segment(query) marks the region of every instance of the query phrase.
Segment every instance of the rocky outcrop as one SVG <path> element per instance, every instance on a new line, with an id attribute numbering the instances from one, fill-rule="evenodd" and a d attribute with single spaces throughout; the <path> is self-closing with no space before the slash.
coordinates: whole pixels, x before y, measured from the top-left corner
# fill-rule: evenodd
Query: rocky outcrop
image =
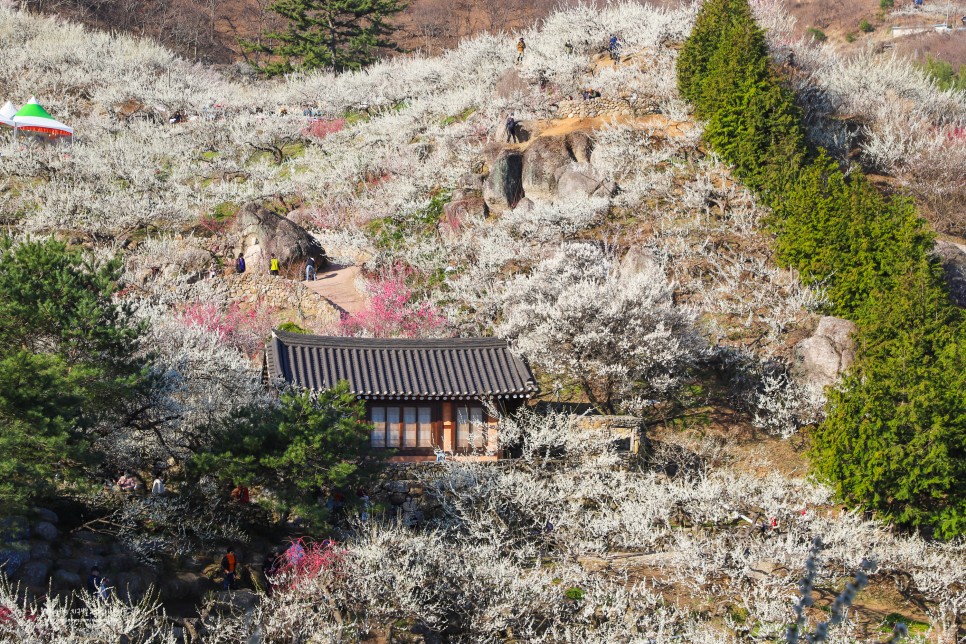
<path id="1" fill-rule="evenodd" d="M 800 379 L 815 385 L 823 387 L 835 383 L 839 377 L 853 362 L 855 358 L 853 335 L 856 329 L 855 324 L 847 320 L 827 316 L 822 317 L 814 334 L 810 337 L 800 342 L 795 346 L 793 372 Z"/>
<path id="2" fill-rule="evenodd" d="M 305 261 L 310 257 L 315 257 L 321 271 L 324 264 L 325 250 L 318 241 L 303 228 L 292 221 L 269 210 L 260 203 L 250 203 L 242 207 L 234 221 L 231 236 L 237 241 L 233 250 L 235 256 L 244 254 L 249 271 L 268 271 L 271 254 L 276 254 L 282 266 L 302 270 Z"/>
<path id="3" fill-rule="evenodd" d="M 956 243 L 948 241 L 937 241 L 935 251 L 942 264 L 946 280 L 951 296 L 958 306 L 966 308 L 966 245 Z"/>
<path id="4" fill-rule="evenodd" d="M 558 169 L 569 164 L 575 160 L 570 151 L 567 144 L 567 137 L 540 137 L 533 142 L 523 154 L 523 163 L 522 182 L 524 193 L 531 198 L 553 199 L 557 186 L 557 179 L 556 174 Z"/>
<path id="5" fill-rule="evenodd" d="M 512 149 L 502 149 L 489 164 L 489 173 L 483 185 L 483 197 L 487 205 L 492 209 L 499 211 L 514 207 L 523 195 L 522 173 L 523 167 L 523 153 Z"/>
<path id="6" fill-rule="evenodd" d="M 610 198 L 616 191 L 616 185 L 601 174 L 589 163 L 574 162 L 557 169 L 556 174 L 557 187 L 556 194 L 559 199 L 567 199 L 573 197 L 601 197 Z"/>

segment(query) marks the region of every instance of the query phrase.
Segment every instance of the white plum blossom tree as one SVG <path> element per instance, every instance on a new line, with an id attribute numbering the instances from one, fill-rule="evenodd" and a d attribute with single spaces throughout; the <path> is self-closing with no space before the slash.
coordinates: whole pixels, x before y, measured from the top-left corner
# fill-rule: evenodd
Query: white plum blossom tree
<path id="1" fill-rule="evenodd" d="M 564 246 L 553 256 L 538 263 L 531 275 L 518 277 L 509 284 L 502 296 L 504 319 L 498 327 L 499 332 L 513 339 L 516 349 L 539 366 L 551 372 L 562 374 L 579 385 L 593 403 L 608 411 L 614 411 L 618 400 L 632 394 L 662 396 L 684 382 L 689 368 L 695 365 L 705 353 L 706 346 L 695 326 L 694 312 L 673 303 L 673 284 L 668 282 L 660 265 L 653 261 L 620 264 L 596 244 L 572 243 Z"/>

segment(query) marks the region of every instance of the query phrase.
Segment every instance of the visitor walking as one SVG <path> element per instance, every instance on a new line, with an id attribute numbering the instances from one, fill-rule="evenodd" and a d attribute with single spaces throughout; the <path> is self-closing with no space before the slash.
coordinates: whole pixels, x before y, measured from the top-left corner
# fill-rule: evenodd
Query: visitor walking
<path id="1" fill-rule="evenodd" d="M 612 33 L 609 40 L 609 46 L 608 46 L 611 57 L 614 62 L 618 64 L 620 57 L 620 42 L 617 36 Z"/>
<path id="2" fill-rule="evenodd" d="M 163 496 L 165 492 L 164 484 L 162 479 L 159 474 L 155 479 L 152 485 L 151 494 L 154 496 Z"/>
<path id="3" fill-rule="evenodd" d="M 236 273 L 240 274 L 244 273 L 246 269 L 246 265 L 245 260 L 243 254 L 239 254 L 236 261 Z"/>
<path id="4" fill-rule="evenodd" d="M 274 276 L 279 276 L 279 262 L 277 258 L 276 254 L 272 253 L 270 261 L 270 274 Z"/>
<path id="5" fill-rule="evenodd" d="M 518 41 L 516 46 L 518 53 L 516 60 L 517 64 L 518 63 L 522 62 L 527 46 L 523 37 L 520 37 Z"/>
<path id="6" fill-rule="evenodd" d="M 228 547 L 226 553 L 221 562 L 221 566 L 224 577 L 223 586 L 225 590 L 232 590 L 235 584 L 235 578 L 237 565 L 237 561 L 233 547 Z"/>
<path id="7" fill-rule="evenodd" d="M 315 281 L 316 277 L 316 271 L 315 258 L 310 256 L 306 263 L 305 274 L 305 281 Z"/>
<path id="8" fill-rule="evenodd" d="M 103 583 L 103 578 L 97 566 L 91 568 L 90 573 L 87 579 L 87 590 L 92 597 L 96 597 L 99 596 L 101 587 Z"/>
<path id="9" fill-rule="evenodd" d="M 216 265 L 214 261 L 213 261 L 209 264 L 208 277 L 211 278 L 215 278 L 217 274 L 217 270 Z"/>
<path id="10" fill-rule="evenodd" d="M 506 124 L 506 142 L 510 143 L 511 142 L 518 143 L 519 141 L 517 130 L 517 126 L 518 124 L 513 114 L 507 115 Z"/>
<path id="11" fill-rule="evenodd" d="M 280 570 L 282 563 L 280 559 L 281 557 L 277 550 L 274 549 L 267 554 L 263 560 L 262 567 L 263 574 L 266 580 L 266 588 L 267 594 L 271 595 L 274 585 L 273 580 Z"/>

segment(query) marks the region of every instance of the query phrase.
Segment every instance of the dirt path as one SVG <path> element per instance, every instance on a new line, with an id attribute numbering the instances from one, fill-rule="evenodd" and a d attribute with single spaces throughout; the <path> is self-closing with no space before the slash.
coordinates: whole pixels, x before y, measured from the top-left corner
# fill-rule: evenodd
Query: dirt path
<path id="1" fill-rule="evenodd" d="M 360 273 L 360 267 L 356 265 L 347 266 L 331 265 L 328 269 L 319 272 L 316 280 L 303 282 L 309 289 L 330 301 L 339 311 L 351 314 L 361 311 L 366 305 L 366 296 L 356 288 L 355 282 Z"/>

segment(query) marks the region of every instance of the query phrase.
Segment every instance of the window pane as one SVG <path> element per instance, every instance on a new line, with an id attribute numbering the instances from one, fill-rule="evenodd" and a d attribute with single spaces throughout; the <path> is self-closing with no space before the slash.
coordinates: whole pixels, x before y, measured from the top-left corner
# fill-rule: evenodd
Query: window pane
<path id="1" fill-rule="evenodd" d="M 419 436 L 418 441 L 419 447 L 430 447 L 433 445 L 432 426 L 432 407 L 419 407 L 418 412 Z"/>
<path id="2" fill-rule="evenodd" d="M 371 417 L 373 426 L 371 434 L 371 446 L 379 448 L 385 447 L 386 413 L 385 407 L 371 407 Z"/>
<path id="3" fill-rule="evenodd" d="M 398 447 L 400 444 L 401 430 L 400 407 L 386 407 L 387 425 L 387 447 Z"/>
<path id="4" fill-rule="evenodd" d="M 481 448 L 485 445 L 486 431 L 486 426 L 483 421 L 483 411 L 481 407 L 471 407 L 469 410 L 469 415 L 472 438 L 472 445 L 476 448 Z"/>
<path id="5" fill-rule="evenodd" d="M 417 443 L 417 411 L 415 407 L 406 407 L 403 409 L 404 433 L 403 446 L 408 447 L 415 447 Z"/>
<path id="6" fill-rule="evenodd" d="M 469 434 L 469 419 L 467 407 L 461 406 L 456 408 L 456 448 L 464 448 L 468 446 Z"/>

